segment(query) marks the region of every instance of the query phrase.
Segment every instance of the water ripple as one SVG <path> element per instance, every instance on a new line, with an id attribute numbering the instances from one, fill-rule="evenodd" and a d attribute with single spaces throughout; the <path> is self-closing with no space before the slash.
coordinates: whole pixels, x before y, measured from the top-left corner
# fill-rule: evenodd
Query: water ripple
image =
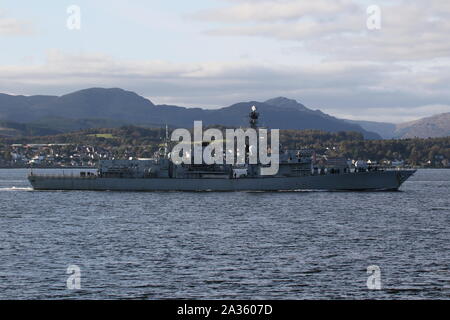
<path id="1" fill-rule="evenodd" d="M 448 299 L 450 295 L 450 236 L 448 230 L 450 215 L 448 196 L 450 185 L 450 170 L 419 170 L 414 178 L 404 184 L 402 192 L 352 193 L 348 192 L 222 193 L 206 193 L 60 192 L 33 192 L 26 180 L 27 170 L 0 170 L 1 229 L 0 238 L 0 299 L 147 299 L 175 298 L 248 299 Z M 378 265 L 381 270 L 382 291 L 371 291 L 366 288 L 368 265 Z M 74 264 L 81 268 L 81 290 L 66 289 L 67 267 Z"/>

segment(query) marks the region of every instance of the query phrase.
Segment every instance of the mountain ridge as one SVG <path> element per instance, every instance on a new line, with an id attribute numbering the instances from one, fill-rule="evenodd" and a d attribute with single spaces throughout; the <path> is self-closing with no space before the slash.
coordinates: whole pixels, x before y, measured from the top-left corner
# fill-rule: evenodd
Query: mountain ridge
<path id="1" fill-rule="evenodd" d="M 122 125 L 166 126 L 191 128 L 194 120 L 202 120 L 205 126 L 220 125 L 237 127 L 247 126 L 249 108 L 253 105 L 257 106 L 261 114 L 260 124 L 271 129 L 312 129 L 332 132 L 347 131 L 361 132 L 366 139 L 381 139 L 381 135 L 367 127 L 367 123 L 360 123 L 334 117 L 319 110 L 311 110 L 296 100 L 283 97 L 272 98 L 262 102 L 256 101 L 239 102 L 219 109 L 190 108 L 172 105 L 156 105 L 152 101 L 133 92 L 118 88 L 89 88 L 58 96 L 45 95 L 27 96 L 14 96 L 0 93 L 0 121 L 14 123 L 29 124 L 28 131 L 36 127 L 45 131 L 65 131 L 80 129 L 96 128 L 101 125 L 115 127 Z"/>
<path id="2" fill-rule="evenodd" d="M 397 124 L 382 122 L 348 120 L 349 122 L 358 124 L 366 130 L 378 133 L 384 139 L 397 139 L 420 138 L 436 138 L 450 136 L 450 112 L 438 114 L 412 121 Z"/>
<path id="3" fill-rule="evenodd" d="M 450 136 L 450 112 L 446 113 L 443 113 L 404 123 L 400 124 L 396 126 L 396 135 L 405 138 L 412 138 L 417 137 L 421 138 L 440 137 Z"/>

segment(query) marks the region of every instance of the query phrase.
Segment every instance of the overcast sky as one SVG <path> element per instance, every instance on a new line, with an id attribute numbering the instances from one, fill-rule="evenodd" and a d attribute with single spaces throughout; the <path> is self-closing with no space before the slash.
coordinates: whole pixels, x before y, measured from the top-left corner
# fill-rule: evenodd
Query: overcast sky
<path id="1" fill-rule="evenodd" d="M 361 0 L 153 0 L 107 0 L 39 1 L 5 0 L 0 2 L 0 92 L 25 95 L 42 94 L 60 95 L 89 87 L 119 87 L 136 92 L 159 104 L 164 103 L 209 108 L 215 108 L 242 101 L 263 100 L 278 96 L 293 98 L 309 107 L 343 118 L 396 122 L 401 122 L 450 111 L 450 0 L 371 1 Z M 69 5 L 77 5 L 81 10 L 81 30 L 70 30 L 67 26 Z M 381 29 L 369 30 L 367 7 L 377 5 L 381 10 Z"/>

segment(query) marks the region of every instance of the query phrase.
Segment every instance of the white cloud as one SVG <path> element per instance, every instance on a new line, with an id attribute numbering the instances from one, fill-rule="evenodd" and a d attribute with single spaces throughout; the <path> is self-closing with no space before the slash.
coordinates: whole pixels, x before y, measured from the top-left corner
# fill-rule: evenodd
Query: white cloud
<path id="1" fill-rule="evenodd" d="M 53 50 L 48 53 L 46 62 L 42 64 L 11 66 L 0 66 L 0 87 L 5 91 L 26 94 L 61 94 L 89 87 L 120 87 L 134 91 L 158 103 L 211 107 L 225 106 L 240 101 L 263 100 L 277 96 L 285 96 L 297 99 L 309 107 L 321 109 L 337 116 L 373 120 L 391 118 L 391 121 L 416 119 L 431 112 L 445 111 L 450 102 L 450 89 L 448 85 L 448 70 L 436 64 L 417 70 L 412 70 L 407 66 L 398 66 L 391 67 L 385 64 L 358 62 L 329 62 L 316 65 L 272 63 L 257 63 L 244 60 L 221 62 L 183 63 L 173 63 L 155 60 L 141 61 L 119 60 L 103 54 L 66 54 L 57 50 Z M 439 107 L 422 109 L 426 105 L 442 105 Z"/>
<path id="2" fill-rule="evenodd" d="M 367 2 L 355 0 L 336 1 L 332 0 L 309 1 L 287 0 L 272 0 L 270 1 L 233 1 L 232 5 L 223 8 L 200 12 L 194 15 L 197 19 L 217 23 L 212 27 L 207 27 L 206 32 L 211 35 L 244 36 L 255 36 L 280 40 L 300 42 L 304 44 L 303 49 L 315 54 L 319 54 L 330 59 L 351 60 L 398 61 L 425 60 L 450 56 L 450 42 L 447 37 L 450 32 L 450 6 L 448 0 L 432 0 L 428 1 L 416 0 L 397 0 L 381 4 L 381 30 L 371 31 L 366 28 L 367 12 Z"/>
<path id="3" fill-rule="evenodd" d="M 378 1 L 382 10 L 382 30 L 369 32 L 366 27 L 366 8 L 373 1 L 359 0 L 226 0 L 221 7 L 197 12 L 185 19 L 187 12 L 135 5 L 131 7 L 117 0 L 114 6 L 100 6 L 107 17 L 136 23 L 138 29 L 129 29 L 117 38 L 118 44 L 124 35 L 139 35 L 154 30 L 163 41 L 154 41 L 148 54 L 155 58 L 151 60 L 116 59 L 112 54 L 136 57 L 132 41 L 119 50 L 104 47 L 100 40 L 98 46 L 92 46 L 98 53 L 71 54 L 64 39 L 41 35 L 40 47 L 26 51 L 34 56 L 16 59 L 17 65 L 0 65 L 0 87 L 3 92 L 14 92 L 20 94 L 61 94 L 88 87 L 122 87 L 148 97 L 155 102 L 191 106 L 214 107 L 224 106 L 240 101 L 263 100 L 277 96 L 295 98 L 309 107 L 321 109 L 336 116 L 372 120 L 400 121 L 414 119 L 434 113 L 447 111 L 450 104 L 450 43 L 447 38 L 450 33 L 450 0 L 407 0 Z M 0 35 L 26 35 L 32 33 L 31 24 L 0 13 Z M 58 46 L 68 51 L 49 50 L 45 61 L 38 63 L 39 55 L 49 43 Z M 86 38 L 83 34 L 83 42 L 99 40 Z M 80 52 L 75 44 L 73 52 Z M 238 38 L 242 36 L 259 39 Z"/>
<path id="4" fill-rule="evenodd" d="M 0 11 L 0 36 L 18 36 L 29 35 L 33 33 L 30 22 L 7 17 L 5 12 Z"/>
<path id="5" fill-rule="evenodd" d="M 234 1 L 239 3 L 238 4 L 219 9 L 213 9 L 201 11 L 192 16 L 198 19 L 208 21 L 233 22 L 262 22 L 292 20 L 298 19 L 309 15 L 322 14 L 333 15 L 337 14 L 343 10 L 353 10 L 357 7 L 348 0 L 338 0 L 330 1 L 326 0 L 304 1 L 283 1 L 277 0 L 265 1 Z"/>

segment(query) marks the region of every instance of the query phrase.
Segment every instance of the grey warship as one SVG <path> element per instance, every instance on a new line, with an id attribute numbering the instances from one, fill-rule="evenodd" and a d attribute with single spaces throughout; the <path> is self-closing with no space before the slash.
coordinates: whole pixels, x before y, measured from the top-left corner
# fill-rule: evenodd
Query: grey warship
<path id="1" fill-rule="evenodd" d="M 396 191 L 408 178 L 414 174 L 415 170 L 379 168 L 371 168 L 361 164 L 352 167 L 347 161 L 338 161 L 324 166 L 318 164 L 312 150 L 283 150 L 279 156 L 279 168 L 277 173 L 273 175 L 263 175 L 260 170 L 265 166 L 259 163 L 255 164 L 247 163 L 243 165 L 215 164 L 178 164 L 171 160 L 168 150 L 168 141 L 166 136 L 166 149 L 158 151 L 154 158 L 143 160 L 106 160 L 100 161 L 96 172 L 81 172 L 76 175 L 49 175 L 30 173 L 28 179 L 34 190 L 81 190 L 104 191 L 289 191 L 312 190 L 341 191 Z M 258 115 L 255 108 L 249 114 L 251 127 L 257 127 Z"/>

